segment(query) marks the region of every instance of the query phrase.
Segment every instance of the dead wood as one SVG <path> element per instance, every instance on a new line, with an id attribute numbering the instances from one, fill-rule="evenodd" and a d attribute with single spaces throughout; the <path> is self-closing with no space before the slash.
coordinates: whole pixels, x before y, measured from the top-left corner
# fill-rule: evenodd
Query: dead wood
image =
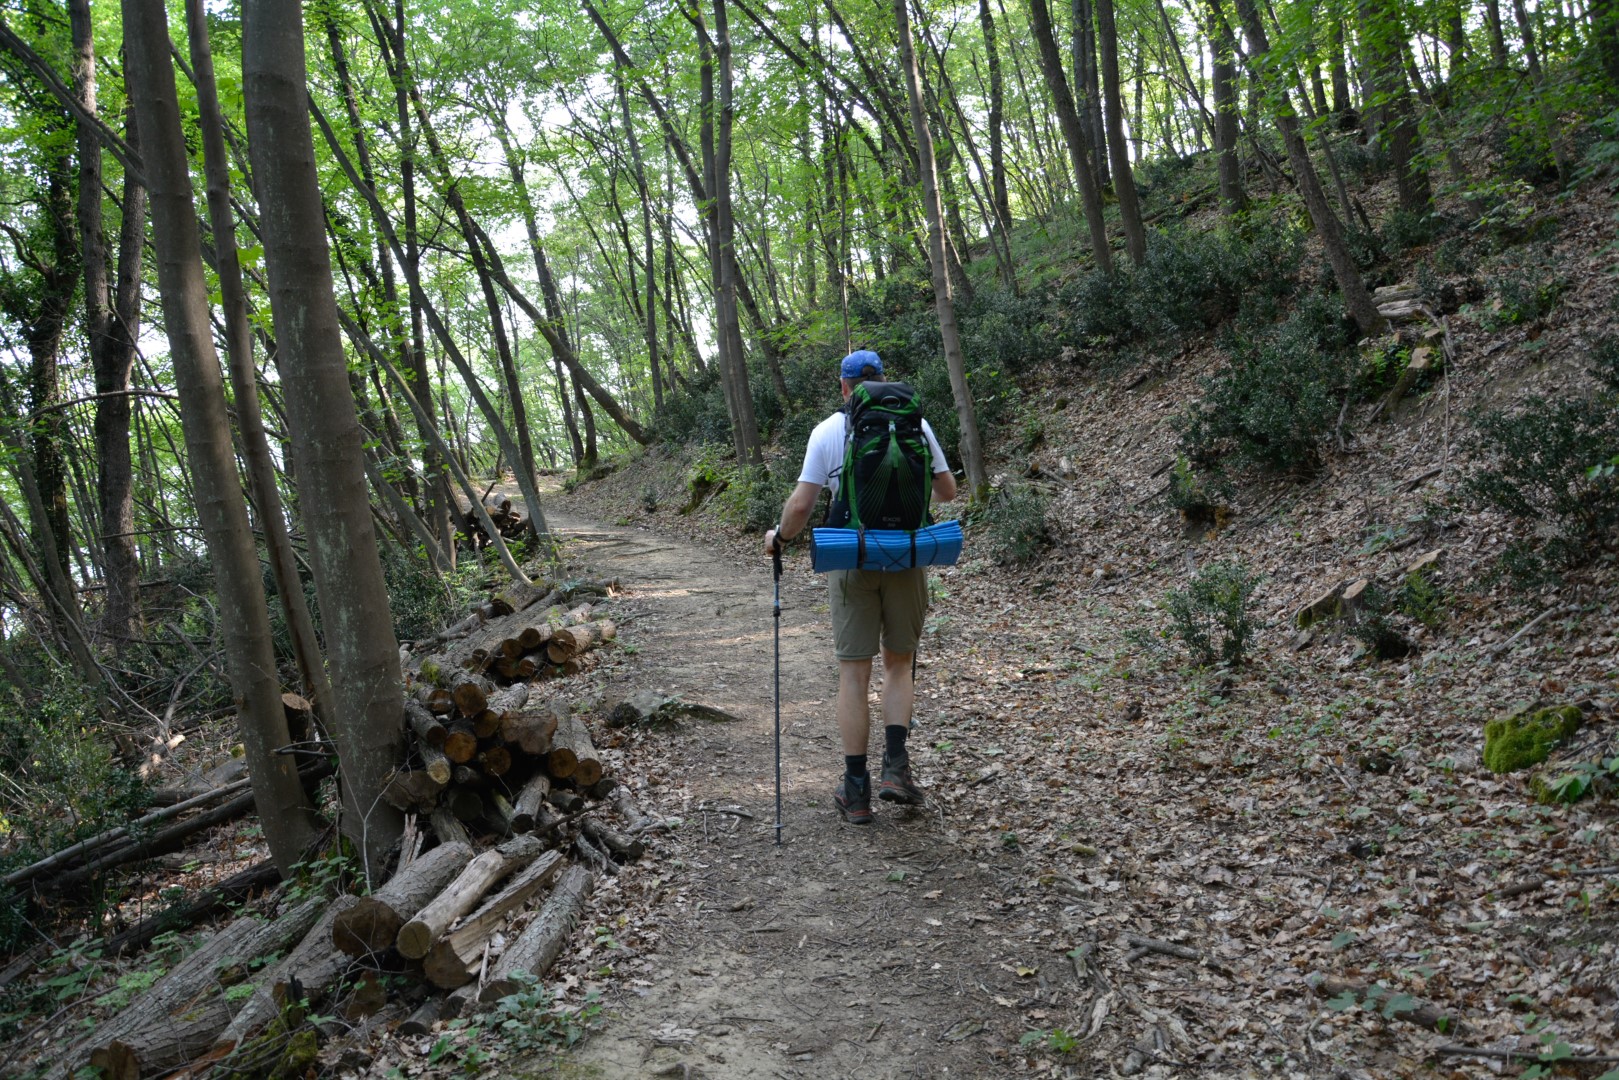
<path id="1" fill-rule="evenodd" d="M 584 807 L 585 803 L 583 796 L 576 791 L 566 788 L 556 787 L 551 790 L 547 796 L 547 801 L 553 806 L 564 813 L 571 814 L 577 813 Z"/>
<path id="2" fill-rule="evenodd" d="M 618 831 L 589 818 L 584 818 L 581 823 L 581 830 L 594 843 L 605 850 L 619 862 L 637 861 L 645 853 L 645 844 L 641 841 Z"/>
<path id="3" fill-rule="evenodd" d="M 255 891 L 272 888 L 282 880 L 272 860 L 265 860 L 243 870 L 194 896 L 140 921 L 133 926 L 106 939 L 101 950 L 104 957 L 111 958 L 138 952 L 160 934 L 189 927 L 227 905 L 245 900 Z"/>
<path id="4" fill-rule="evenodd" d="M 621 785 L 611 793 L 610 801 L 624 823 L 627 830 L 632 834 L 641 832 L 652 826 L 654 822 L 644 814 L 634 800 L 632 793 L 625 787 Z"/>
<path id="5" fill-rule="evenodd" d="M 490 887 L 516 869 L 533 861 L 544 852 L 546 844 L 535 836 L 521 836 L 479 855 L 463 868 L 456 878 L 401 928 L 397 936 L 396 945 L 401 954 L 411 959 L 422 959 L 454 920 L 474 908 Z"/>
<path id="6" fill-rule="evenodd" d="M 415 702 L 436 716 L 448 715 L 454 708 L 453 698 L 446 689 L 427 683 L 419 683 L 415 688 Z"/>
<path id="7" fill-rule="evenodd" d="M 478 792 L 468 787 L 462 786 L 447 789 L 441 801 L 448 809 L 454 818 L 462 822 L 471 822 L 481 818 L 483 811 L 483 801 Z"/>
<path id="8" fill-rule="evenodd" d="M 607 876 L 617 876 L 619 867 L 604 850 L 598 847 L 587 837 L 581 833 L 573 838 L 573 848 L 577 854 L 598 871 Z"/>
<path id="9" fill-rule="evenodd" d="M 474 856 L 468 844 L 445 842 L 417 858 L 371 895 L 361 898 L 333 923 L 331 941 L 338 949 L 351 956 L 363 956 L 382 952 L 391 946 L 403 925 L 444 889 Z"/>
<path id="10" fill-rule="evenodd" d="M 502 777 L 512 769 L 513 759 L 510 750 L 504 745 L 495 744 L 488 746 L 479 752 L 477 759 L 485 775 L 489 777 Z"/>
<path id="11" fill-rule="evenodd" d="M 441 788 L 449 782 L 452 776 L 453 765 L 441 748 L 418 746 L 417 750 L 424 770 Z"/>
<path id="12" fill-rule="evenodd" d="M 469 721 L 459 720 L 450 725 L 442 751 L 452 764 L 465 764 L 475 757 L 478 747 L 478 738 Z"/>
<path id="13" fill-rule="evenodd" d="M 471 846 L 471 837 L 462 822 L 448 808 L 440 808 L 432 813 L 429 820 L 434 834 L 442 845 L 457 843 Z"/>
<path id="14" fill-rule="evenodd" d="M 252 791 L 246 791 L 210 811 L 178 822 L 143 839 L 115 845 L 86 864 L 61 873 L 41 883 L 41 888 L 59 891 L 76 887 L 110 870 L 149 858 L 180 850 L 191 836 L 199 832 L 248 813 L 255 808 Z M 318 762 L 300 771 L 300 778 L 306 787 L 330 774 L 333 766 L 323 756 Z"/>
<path id="15" fill-rule="evenodd" d="M 436 994 L 430 996 L 421 1004 L 399 1025 L 398 1034 L 406 1036 L 418 1036 L 430 1033 L 441 1014 L 445 997 Z"/>
<path id="16" fill-rule="evenodd" d="M 469 718 L 474 717 L 488 708 L 489 695 L 494 692 L 493 684 L 483 676 L 464 671 L 457 671 L 449 676 L 447 686 L 461 715 Z"/>
<path id="17" fill-rule="evenodd" d="M 1135 935 L 1128 935 L 1127 940 L 1134 948 L 1126 957 L 1127 962 L 1131 962 L 1149 953 L 1153 953 L 1187 960 L 1198 961 L 1202 955 L 1197 949 L 1183 945 Z"/>
<path id="18" fill-rule="evenodd" d="M 491 1003 L 520 990 L 518 976 L 525 973 L 541 978 L 555 961 L 584 908 L 584 904 L 593 887 L 594 877 L 583 867 L 571 866 L 563 873 L 554 890 L 536 917 L 518 938 L 507 947 L 477 997 L 480 1002 Z"/>
<path id="19" fill-rule="evenodd" d="M 292 980 L 296 979 L 301 996 L 312 1005 L 324 1000 L 328 990 L 353 964 L 353 958 L 332 947 L 334 923 L 354 907 L 360 898 L 345 893 L 329 902 L 321 901 L 325 911 L 290 952 L 256 979 L 255 991 L 212 1042 L 214 1051 L 227 1051 L 246 1042 L 279 1015 L 284 1005 Z"/>
<path id="20" fill-rule="evenodd" d="M 594 800 L 601 801 L 609 799 L 619 785 L 617 779 L 605 774 L 603 777 L 585 789 L 583 794 Z"/>
<path id="21" fill-rule="evenodd" d="M 239 981 L 251 959 L 281 952 L 308 932 L 328 904 L 324 898 L 311 898 L 274 920 L 266 922 L 250 917 L 239 918 L 183 960 L 125 1009 L 108 1019 L 83 1041 L 57 1058 L 46 1074 L 53 1077 L 70 1075 L 86 1064 L 110 1070 L 132 1060 L 143 1075 L 185 1061 L 208 1048 L 231 1019 L 224 996 L 226 982 Z"/>
<path id="22" fill-rule="evenodd" d="M 550 792 L 550 778 L 543 773 L 536 773 L 521 789 L 514 803 L 514 813 L 510 823 L 514 832 L 523 833 L 534 831 L 536 813 L 545 802 Z"/>
<path id="23" fill-rule="evenodd" d="M 585 724 L 576 716 L 567 714 L 558 718 L 557 729 L 552 738 L 552 747 L 545 760 L 546 769 L 554 778 L 573 779 L 578 786 L 588 786 L 602 778 L 602 766 Z"/>
<path id="24" fill-rule="evenodd" d="M 538 709 L 529 708 L 519 712 L 509 712 L 504 715 L 498 735 L 505 743 L 519 747 L 524 753 L 535 756 L 547 754 L 551 748 L 558 721 L 557 713 L 549 705 Z"/>
<path id="25" fill-rule="evenodd" d="M 550 850 L 519 874 L 501 891 L 488 899 L 473 913 L 462 920 L 432 947 L 424 961 L 424 974 L 436 986 L 449 990 L 463 985 L 474 977 L 478 961 L 491 935 L 500 927 L 507 915 L 519 908 L 554 879 L 562 869 L 563 861 L 560 852 Z"/>
<path id="26" fill-rule="evenodd" d="M 581 623 L 577 625 L 556 630 L 552 635 L 546 647 L 546 655 L 554 663 L 560 664 L 616 637 L 616 625 L 610 620 L 604 620 Z"/>
<path id="27" fill-rule="evenodd" d="M 409 812 L 429 813 L 436 807 L 440 793 L 446 785 L 432 776 L 428 771 L 417 771 L 396 769 L 387 777 L 382 794 L 384 801 L 399 810 Z"/>
<path id="28" fill-rule="evenodd" d="M 408 727 L 419 744 L 436 749 L 443 748 L 448 730 L 439 716 L 449 712 L 448 707 L 441 712 L 421 703 L 405 700 L 404 711 Z M 442 688 L 433 688 L 433 693 L 442 695 L 447 705 L 453 705 L 453 698 Z"/>

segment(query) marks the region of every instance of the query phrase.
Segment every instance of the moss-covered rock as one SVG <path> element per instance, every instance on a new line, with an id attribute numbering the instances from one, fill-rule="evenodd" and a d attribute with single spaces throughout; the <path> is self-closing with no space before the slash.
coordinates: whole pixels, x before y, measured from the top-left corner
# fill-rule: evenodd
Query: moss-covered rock
<path id="1" fill-rule="evenodd" d="M 1487 722 L 1484 729 L 1485 740 L 1483 755 L 1484 764 L 1495 773 L 1502 774 L 1517 771 L 1544 762 L 1556 746 L 1577 732 L 1583 721 L 1583 712 L 1573 704 L 1523 710 Z"/>

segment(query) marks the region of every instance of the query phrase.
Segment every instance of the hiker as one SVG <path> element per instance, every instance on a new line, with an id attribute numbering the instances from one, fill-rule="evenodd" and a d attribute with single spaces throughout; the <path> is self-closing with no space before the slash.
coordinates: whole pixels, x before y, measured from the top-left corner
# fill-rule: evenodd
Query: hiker
<path id="1" fill-rule="evenodd" d="M 873 658 L 880 651 L 883 658 L 882 710 L 885 744 L 877 797 L 900 804 L 919 805 L 925 800 L 912 775 L 906 745 L 914 699 L 912 663 L 929 601 L 925 566 L 898 571 L 843 570 L 828 572 L 835 655 L 839 661 L 840 677 L 836 713 L 845 759 L 845 774 L 833 793 L 838 811 L 852 825 L 872 823 L 872 785 L 867 764 L 870 712 L 868 693 Z M 798 537 L 805 530 L 822 487 L 830 488 L 829 524 L 841 526 L 847 518 L 847 490 L 840 501 L 840 480 L 848 454 L 850 396 L 863 382 L 882 380 L 883 364 L 876 352 L 858 349 L 841 359 L 840 381 L 845 407 L 822 421 L 810 436 L 798 484 L 786 501 L 777 527 L 766 532 L 765 553 Z M 921 421 L 932 467 L 931 498 L 939 503 L 953 500 L 958 487 L 930 425 Z"/>

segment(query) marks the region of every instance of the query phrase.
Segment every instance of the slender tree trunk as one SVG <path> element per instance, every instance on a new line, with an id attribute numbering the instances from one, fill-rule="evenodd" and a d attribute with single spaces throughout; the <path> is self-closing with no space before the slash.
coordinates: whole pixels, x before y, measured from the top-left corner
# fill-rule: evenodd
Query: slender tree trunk
<path id="1" fill-rule="evenodd" d="M 1619 89 L 1619 3 L 1614 0 L 1589 0 L 1588 11 L 1593 41 L 1604 72 L 1610 85 L 1610 90 Z"/>
<path id="2" fill-rule="evenodd" d="M 94 421 L 100 557 L 106 589 L 100 630 L 119 652 L 139 635 L 142 623 L 133 511 L 133 466 L 130 450 L 132 335 L 119 324 L 123 315 L 112 290 L 108 250 L 103 228 L 101 143 L 96 129 L 83 118 L 78 122 L 77 147 L 79 156 L 78 221 L 81 244 L 88 349 L 94 373 L 97 398 Z M 93 30 L 89 0 L 70 0 L 68 7 L 73 45 L 74 86 L 84 113 L 94 117 L 98 111 Z M 120 286 L 129 260 L 135 261 L 135 293 L 129 320 L 138 321 L 140 244 L 144 234 L 144 188 L 126 172 L 123 195 L 125 228 L 121 233 L 119 253 Z M 136 144 L 134 124 L 127 124 L 126 143 Z"/>
<path id="3" fill-rule="evenodd" d="M 966 375 L 944 247 L 943 210 L 935 177 L 932 139 L 927 123 L 906 0 L 892 0 L 899 40 L 901 65 L 909 101 L 910 117 L 918 154 L 929 243 L 929 259 L 945 357 L 959 420 L 961 453 L 971 496 L 976 501 L 987 493 L 987 483 L 974 403 Z"/>
<path id="4" fill-rule="evenodd" d="M 1071 0 L 1073 81 L 1072 90 L 1089 151 L 1088 158 L 1093 163 L 1098 189 L 1105 191 L 1113 181 L 1109 169 L 1108 154 L 1098 67 L 1092 0 Z"/>
<path id="5" fill-rule="evenodd" d="M 979 0 L 979 16 L 985 44 L 987 66 L 989 77 L 989 109 L 987 118 L 990 162 L 991 201 L 999 228 L 1007 235 L 1009 244 L 1012 224 L 1003 147 L 1004 91 L 994 23 L 988 0 Z"/>
<path id="6" fill-rule="evenodd" d="M 1236 43 L 1220 0 L 1208 0 L 1208 36 L 1212 58 L 1212 85 L 1215 108 L 1214 133 L 1219 193 L 1223 213 L 1229 217 L 1244 211 L 1247 206 L 1247 198 L 1241 182 L 1241 165 L 1238 149 L 1238 127 L 1237 74 L 1235 60 Z"/>
<path id="7" fill-rule="evenodd" d="M 1431 207 L 1431 189 L 1427 169 L 1422 163 L 1419 125 L 1401 63 L 1405 48 L 1406 31 L 1397 5 L 1388 0 L 1362 0 L 1362 39 L 1370 63 L 1372 84 L 1381 102 L 1378 112 L 1382 136 L 1386 141 L 1394 169 L 1401 210 L 1425 214 Z"/>
<path id="8" fill-rule="evenodd" d="M 186 18 L 203 145 L 206 191 L 225 326 L 227 358 L 247 474 L 265 538 L 266 550 L 305 692 L 313 701 L 324 727 L 329 731 L 332 720 L 332 694 L 319 644 L 299 574 L 275 474 L 274 463 L 261 414 L 247 300 L 235 240 L 235 219 L 231 204 L 223 119 L 218 100 L 203 0 L 186 0 Z"/>
<path id="9" fill-rule="evenodd" d="M 1499 70 L 1506 70 L 1510 65 L 1510 56 L 1506 44 L 1499 0 L 1485 0 L 1485 23 L 1490 46 L 1492 63 Z"/>
<path id="10" fill-rule="evenodd" d="M 312 807 L 298 777 L 294 758 L 274 751 L 290 741 L 280 696 L 258 561 L 232 453 L 221 378 L 209 323 L 207 291 L 172 64 L 166 11 L 160 0 L 124 0 L 125 50 L 151 196 L 153 229 L 165 323 L 179 393 L 188 458 L 198 496 L 196 510 L 207 537 L 219 597 L 219 619 L 255 797 L 266 840 L 282 875 L 289 874 L 314 837 Z"/>
<path id="11" fill-rule="evenodd" d="M 1089 229 L 1092 253 L 1098 268 L 1108 274 L 1112 269 L 1111 254 L 1106 234 L 1101 197 L 1097 176 L 1091 166 L 1088 140 L 1068 87 L 1052 26 L 1046 0 L 1029 0 L 1031 29 L 1036 38 L 1047 85 L 1071 161 Z"/>
<path id="12" fill-rule="evenodd" d="M 1270 93 L 1277 124 L 1283 138 L 1299 189 L 1333 271 L 1348 312 L 1364 335 L 1370 337 L 1382 332 L 1386 326 L 1344 241 L 1341 224 L 1328 202 L 1300 131 L 1298 121 L 1285 87 L 1275 86 Z M 1263 70 L 1263 62 L 1269 52 L 1269 41 L 1254 0 L 1234 0 L 1249 43 L 1250 77 Z"/>
<path id="13" fill-rule="evenodd" d="M 630 150 L 636 186 L 641 207 L 642 235 L 644 251 L 646 295 L 644 313 L 650 375 L 655 410 L 663 408 L 663 387 L 660 372 L 660 361 L 656 314 L 657 310 L 657 296 L 654 236 L 652 221 L 651 195 L 629 105 L 628 87 L 620 72 L 618 82 L 618 97 L 627 140 Z"/>
<path id="14" fill-rule="evenodd" d="M 1117 35 L 1114 18 L 1113 0 L 1096 0 L 1096 31 L 1099 50 L 1108 152 L 1111 158 L 1114 186 L 1129 253 L 1136 266 L 1143 265 L 1146 257 L 1146 240 L 1124 132 L 1118 57 Z M 1142 123 L 1141 110 L 1138 106 L 1135 123 L 1138 129 Z M 1138 90 L 1145 80 L 1137 79 Z"/>
<path id="15" fill-rule="evenodd" d="M 1542 136 L 1552 156 L 1559 180 L 1566 182 L 1572 170 L 1557 129 L 1557 120 L 1546 98 L 1546 83 L 1537 45 L 1535 28 L 1523 0 L 1512 0 L 1514 16 L 1520 31 L 1528 72 L 1535 89 L 1536 101 Z"/>
<path id="16" fill-rule="evenodd" d="M 403 818 L 380 797 L 388 773 L 400 759 L 402 694 L 398 652 L 369 506 L 361 437 L 350 393 L 323 225 L 323 210 L 309 127 L 302 14 L 297 0 L 247 0 L 243 7 L 243 88 L 261 219 L 280 374 L 292 432 L 301 510 L 309 539 L 309 555 L 327 639 L 334 698 L 334 731 L 343 777 L 343 830 L 362 854 L 369 881 L 380 881 L 384 858 L 401 833 Z"/>

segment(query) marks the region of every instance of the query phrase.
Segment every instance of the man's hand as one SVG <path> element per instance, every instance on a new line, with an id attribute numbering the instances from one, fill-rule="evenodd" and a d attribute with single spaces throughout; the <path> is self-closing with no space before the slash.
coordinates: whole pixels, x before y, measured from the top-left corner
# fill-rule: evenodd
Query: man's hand
<path id="1" fill-rule="evenodd" d="M 777 529 L 773 528 L 765 532 L 764 551 L 767 556 L 776 556 L 779 552 L 779 542 Z"/>

